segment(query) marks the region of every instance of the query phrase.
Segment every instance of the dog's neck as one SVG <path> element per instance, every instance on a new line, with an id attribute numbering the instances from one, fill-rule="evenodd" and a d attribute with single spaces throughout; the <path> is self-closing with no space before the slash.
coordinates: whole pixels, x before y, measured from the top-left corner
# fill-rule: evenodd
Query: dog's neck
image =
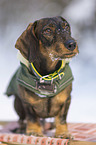
<path id="1" fill-rule="evenodd" d="M 38 59 L 36 59 L 36 62 L 35 60 L 34 65 L 39 73 L 43 76 L 48 74 L 53 73 L 60 68 L 61 64 L 61 61 L 57 59 L 58 60 L 55 59 L 54 61 L 50 58 L 45 59 L 47 58 L 43 58 L 39 56 L 38 55 Z M 28 68 L 30 68 L 30 64 L 28 60 L 24 58 L 22 54 L 21 55 L 20 51 L 18 51 L 17 57 L 21 63 L 22 63 Z M 70 59 L 64 59 L 63 62 L 63 66 L 64 68 L 65 64 L 70 62 Z"/>
<path id="2" fill-rule="evenodd" d="M 42 75 L 42 76 L 50 74 L 54 72 L 59 69 L 61 65 L 61 61 L 58 59 L 54 60 L 54 61 L 49 57 L 48 56 L 46 57 L 43 56 L 43 57 L 39 55 L 38 58 L 39 59 L 36 59 L 34 63 L 33 63 L 38 72 Z"/>
<path id="3" fill-rule="evenodd" d="M 35 63 L 33 63 L 36 69 L 42 76 L 52 73 L 58 69 L 60 68 L 61 63 L 62 62 L 58 60 L 58 59 L 53 61 L 50 57 L 42 57 L 40 54 L 38 57 L 34 62 Z M 29 61 L 23 57 L 23 56 L 20 52 L 19 50 L 17 56 L 17 57 L 20 61 L 21 62 L 29 68 Z"/>

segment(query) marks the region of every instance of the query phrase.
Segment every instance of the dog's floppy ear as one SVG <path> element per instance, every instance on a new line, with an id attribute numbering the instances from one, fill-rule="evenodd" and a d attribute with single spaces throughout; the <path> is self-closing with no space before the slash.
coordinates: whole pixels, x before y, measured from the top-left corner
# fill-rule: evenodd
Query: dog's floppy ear
<path id="1" fill-rule="evenodd" d="M 36 22 L 32 23 L 34 24 L 30 23 L 27 28 L 21 35 L 18 39 L 15 45 L 16 48 L 20 50 L 21 54 L 30 62 L 34 62 L 36 59 L 38 54 L 38 50 L 39 44 L 38 40 L 35 34 L 35 29 L 37 24 L 37 20 Z"/>

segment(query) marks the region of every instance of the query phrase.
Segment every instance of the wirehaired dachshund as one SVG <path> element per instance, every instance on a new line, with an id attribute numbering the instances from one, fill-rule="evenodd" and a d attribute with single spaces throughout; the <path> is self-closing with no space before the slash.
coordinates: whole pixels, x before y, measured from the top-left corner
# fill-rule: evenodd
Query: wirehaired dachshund
<path id="1" fill-rule="evenodd" d="M 68 131 L 66 120 L 67 115 L 71 99 L 72 81 L 73 79 L 70 67 L 69 66 L 69 59 L 78 54 L 78 49 L 77 42 L 71 36 L 71 32 L 69 23 L 65 19 L 60 16 L 49 18 L 45 18 L 35 21 L 34 23 L 30 23 L 26 30 L 22 34 L 18 39 L 15 46 L 20 52 L 19 58 L 21 63 L 20 67 L 15 74 L 12 79 L 7 89 L 6 93 L 8 96 L 15 95 L 15 104 L 14 102 L 15 109 L 20 119 L 18 119 L 22 122 L 26 119 L 26 134 L 29 134 L 39 136 L 43 136 L 42 127 L 40 123 L 40 119 L 43 118 L 43 119 L 53 117 L 55 118 L 55 122 L 56 128 L 55 137 L 70 138 L 72 137 Z"/>

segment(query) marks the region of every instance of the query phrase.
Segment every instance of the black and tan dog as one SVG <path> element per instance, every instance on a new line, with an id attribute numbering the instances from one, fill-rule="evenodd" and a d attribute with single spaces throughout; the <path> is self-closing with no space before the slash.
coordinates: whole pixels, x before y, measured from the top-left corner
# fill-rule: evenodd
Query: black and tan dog
<path id="1" fill-rule="evenodd" d="M 16 43 L 16 48 L 19 49 L 21 55 L 20 59 L 21 65 L 13 77 L 9 85 L 6 93 L 8 96 L 13 95 L 15 96 L 15 109 L 17 113 L 22 121 L 26 119 L 27 120 L 26 129 L 26 133 L 35 135 L 42 136 L 42 129 L 40 123 L 40 118 L 44 118 L 55 117 L 56 129 L 55 137 L 71 138 L 67 128 L 66 118 L 71 99 L 70 95 L 72 88 L 72 82 L 73 78 L 70 67 L 69 68 L 69 63 L 68 59 L 73 57 L 78 53 L 78 49 L 76 41 L 71 37 L 70 27 L 68 23 L 64 18 L 60 17 L 54 17 L 52 18 L 45 18 L 38 20 L 33 23 L 29 24 L 29 25 L 19 38 Z"/>

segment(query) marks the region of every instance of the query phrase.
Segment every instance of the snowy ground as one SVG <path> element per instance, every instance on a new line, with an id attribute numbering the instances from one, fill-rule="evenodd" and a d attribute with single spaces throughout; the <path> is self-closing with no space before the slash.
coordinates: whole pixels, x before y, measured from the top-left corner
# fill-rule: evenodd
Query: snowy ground
<path id="1" fill-rule="evenodd" d="M 78 0 L 78 1 L 69 5 L 66 10 L 62 11 L 62 16 L 63 16 L 71 23 L 72 27 L 72 33 L 77 39 L 79 43 L 80 41 L 79 46 L 80 54 L 72 60 L 71 65 L 70 63 L 74 76 L 75 79 L 73 83 L 72 100 L 68 116 L 68 122 L 88 122 L 95 123 L 96 121 L 96 48 L 95 41 L 96 41 L 95 37 L 96 35 L 92 35 L 91 32 L 86 33 L 82 35 L 78 36 L 79 35 L 78 26 L 75 30 L 74 26 L 74 22 L 78 21 L 79 22 L 80 20 L 84 21 L 85 19 L 88 20 L 93 11 L 94 1 L 95 0 L 89 1 L 91 0 Z M 47 6 L 45 2 L 45 8 L 44 6 L 43 10 L 41 5 L 38 6 L 38 10 L 40 8 L 37 13 L 37 7 L 36 10 L 37 14 L 34 7 L 31 11 L 31 6 L 27 7 L 27 10 L 25 10 L 23 15 L 23 10 L 22 11 L 18 17 L 19 11 L 19 7 L 21 6 L 23 8 L 21 5 L 17 5 L 18 9 L 18 11 L 16 11 L 14 4 L 12 5 L 13 9 L 10 9 L 13 11 L 9 14 L 12 15 L 13 13 L 13 17 L 9 16 L 9 20 L 6 15 L 7 15 L 7 10 L 2 9 L 2 15 L 5 14 L 3 18 L 1 17 L 0 16 L 0 21 L 5 19 L 6 18 L 8 23 L 4 30 L 3 26 L 5 23 L 1 25 L 0 25 L 2 29 L 0 37 L 0 121 L 3 120 L 17 120 L 18 118 L 17 114 L 15 113 L 13 105 L 14 97 L 7 98 L 4 94 L 5 91 L 9 81 L 11 77 L 19 65 L 19 62 L 16 57 L 17 51 L 14 47 L 16 40 L 19 36 L 24 30 L 27 26 L 28 23 L 34 20 L 39 18 L 48 16 L 48 13 L 49 7 L 51 11 L 53 10 L 52 16 L 59 15 L 60 9 L 61 11 L 61 6 L 50 2 Z M 57 11 L 55 11 L 55 8 L 58 8 Z M 31 17 L 30 11 L 32 12 L 32 16 Z M 8 6 L 8 12 L 9 10 L 9 4 Z M 52 14 L 49 12 L 49 16 Z M 0 14 L 1 16 L 1 12 L 0 10 Z M 9 0 L 10 3 L 11 0 Z M 34 4 L 33 7 L 35 6 Z M 15 17 L 16 19 L 13 18 Z"/>

